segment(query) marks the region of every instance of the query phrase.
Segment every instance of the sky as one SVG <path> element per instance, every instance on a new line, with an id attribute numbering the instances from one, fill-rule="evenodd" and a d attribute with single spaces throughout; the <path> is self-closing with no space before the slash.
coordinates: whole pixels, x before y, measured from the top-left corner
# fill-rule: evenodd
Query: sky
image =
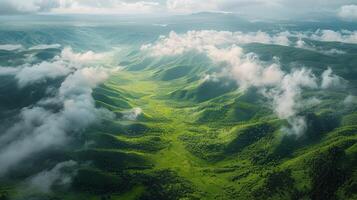
<path id="1" fill-rule="evenodd" d="M 307 18 L 311 16 L 334 17 L 353 21 L 357 21 L 357 0 L 262 0 L 0 0 L 0 15 L 29 14 L 114 14 L 131 14 L 135 15 L 142 14 L 187 14 L 199 12 L 214 12 L 233 13 L 252 18 L 274 18 L 278 19 Z"/>

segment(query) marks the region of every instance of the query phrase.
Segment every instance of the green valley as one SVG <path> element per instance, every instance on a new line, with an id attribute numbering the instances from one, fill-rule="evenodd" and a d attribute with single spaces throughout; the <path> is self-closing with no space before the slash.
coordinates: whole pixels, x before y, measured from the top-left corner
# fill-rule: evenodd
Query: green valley
<path id="1" fill-rule="evenodd" d="M 219 117 L 214 116 L 216 120 L 200 121 L 196 111 L 203 106 L 212 107 L 217 107 L 215 102 L 226 101 L 230 104 L 235 104 L 235 109 L 253 111 L 248 109 L 256 110 L 255 105 L 244 101 L 243 94 L 235 91 L 199 104 L 194 101 L 177 100 L 170 98 L 170 94 L 183 86 L 187 80 L 159 81 L 154 79 L 152 69 L 138 72 L 122 71 L 118 72 L 98 90 L 98 94 L 102 92 L 102 88 L 110 92 L 109 98 L 117 95 L 126 94 L 128 106 L 141 108 L 143 112 L 137 121 L 120 121 L 107 122 L 112 126 L 120 126 L 104 132 L 99 131 L 92 134 L 99 142 L 93 150 L 99 153 L 90 157 L 94 162 L 98 159 L 98 167 L 104 174 L 118 172 L 135 177 L 133 182 L 123 197 L 119 191 L 109 191 L 113 199 L 135 199 L 142 194 L 141 199 L 267 199 L 294 199 L 309 198 L 313 191 L 321 189 L 315 182 L 325 182 L 332 193 L 338 191 L 339 198 L 353 198 L 353 179 L 341 179 L 340 185 L 329 185 L 328 181 L 345 176 L 354 173 L 352 169 L 355 164 L 357 126 L 353 124 L 341 127 L 333 131 L 324 133 L 313 141 L 306 143 L 307 138 L 298 138 L 283 136 L 279 127 L 283 122 L 274 118 L 262 120 L 258 117 L 247 120 L 238 119 L 239 123 L 220 121 Z M 124 109 L 126 104 L 112 103 L 108 100 L 97 100 L 97 103 L 106 106 L 114 112 L 119 112 Z M 321 169 L 313 167 L 315 162 L 324 162 L 323 166 L 332 170 L 335 177 L 319 174 Z M 335 168 L 323 161 L 327 157 L 331 157 L 342 165 Z M 105 161 L 110 167 L 101 165 L 106 157 L 99 152 L 111 152 L 116 156 Z M 324 120 L 324 114 L 310 116 L 319 122 Z M 123 162 L 116 166 L 113 161 L 123 158 Z M 132 133 L 123 127 L 132 128 L 136 130 Z M 139 181 L 146 176 L 152 177 L 147 180 Z M 94 188 L 89 187 L 87 192 L 91 192 Z M 131 159 L 135 164 L 127 162 Z M 119 167 L 124 163 L 123 169 Z"/>
<path id="2" fill-rule="evenodd" d="M 207 12 L 177 15 L 119 15 L 51 14 L 1 15 L 4 9 L 0 9 L 0 200 L 251 200 L 357 200 L 357 26 L 355 22 L 346 20 L 266 20 L 247 19 L 236 13 Z M 118 1 L 90 1 L 83 8 L 82 1 L 68 1 L 68 8 L 85 9 L 94 2 L 98 8 L 94 11 L 101 11 L 105 3 Z M 161 3 L 135 2 L 134 5 L 153 6 Z M 37 1 L 32 8 L 44 6 Z M 133 3 L 121 1 L 120 7 Z M 44 9 L 40 12 L 50 12 L 50 8 Z M 48 6 L 57 6 L 49 2 Z"/>

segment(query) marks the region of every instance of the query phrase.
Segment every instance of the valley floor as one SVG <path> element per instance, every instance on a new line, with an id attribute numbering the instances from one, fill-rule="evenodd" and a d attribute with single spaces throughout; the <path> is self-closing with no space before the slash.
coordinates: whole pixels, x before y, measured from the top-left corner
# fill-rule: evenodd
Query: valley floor
<path id="1" fill-rule="evenodd" d="M 113 87 L 118 87 L 127 91 L 134 91 L 143 97 L 135 99 L 131 103 L 136 107 L 140 107 L 144 112 L 148 116 L 159 120 L 146 123 L 153 127 L 157 127 L 165 131 L 160 136 L 168 145 L 163 149 L 154 153 L 145 154 L 145 157 L 154 163 L 154 170 L 164 170 L 168 169 L 177 172 L 179 176 L 183 177 L 187 180 L 194 184 L 194 188 L 203 193 L 206 199 L 214 199 L 224 193 L 228 183 L 226 177 L 216 176 L 206 172 L 225 164 L 216 163 L 214 164 L 198 158 L 186 150 L 184 142 L 180 138 L 191 131 L 192 126 L 204 132 L 209 131 L 208 127 L 201 125 L 193 125 L 192 120 L 193 110 L 185 105 L 165 98 L 174 88 L 173 83 L 168 83 L 151 80 L 147 77 L 143 77 L 142 73 L 136 73 L 124 72 L 121 76 L 134 81 L 121 82 L 117 84 L 113 80 Z"/>
<path id="2" fill-rule="evenodd" d="M 112 77 L 105 85 L 113 91 L 120 93 L 130 93 L 130 106 L 142 108 L 143 117 L 134 122 L 126 122 L 144 124 L 148 129 L 140 135 L 134 136 L 117 136 L 129 142 L 152 136 L 158 136 L 163 144 L 162 148 L 152 151 L 148 151 L 132 148 L 119 150 L 129 153 L 136 153 L 151 163 L 150 169 L 140 171 L 139 173 L 147 173 L 156 172 L 160 173 L 164 170 L 168 170 L 174 173 L 179 177 L 179 182 L 162 186 L 169 194 L 177 192 L 178 196 L 166 199 L 247 199 L 251 198 L 258 199 L 283 199 L 306 198 L 312 195 L 310 190 L 318 190 L 331 187 L 333 192 L 337 190 L 336 186 L 327 185 L 322 188 L 315 188 L 314 179 L 325 181 L 336 177 L 319 177 L 311 178 L 311 171 L 308 166 L 313 162 L 321 157 L 328 157 L 335 148 L 340 148 L 350 152 L 347 159 L 351 159 L 356 149 L 356 134 L 340 134 L 340 132 L 356 132 L 357 126 L 351 126 L 338 130 L 325 137 L 319 139 L 319 142 L 312 142 L 307 145 L 291 144 L 291 140 L 282 137 L 276 128 L 280 122 L 272 119 L 261 122 L 253 120 L 242 123 L 222 124 L 199 123 L 195 120 L 198 104 L 168 98 L 171 92 L 179 89 L 185 80 L 167 81 L 154 80 L 150 71 L 138 72 L 122 71 Z M 136 199 L 149 188 L 139 184 L 123 195 L 119 195 L 117 199 Z M 246 136 L 244 130 L 251 135 L 257 132 L 264 132 L 271 129 L 276 129 L 260 136 Z M 341 189 L 339 195 L 349 197 L 345 190 Z M 285 156 L 287 148 L 292 148 L 293 153 Z M 321 166 L 321 171 L 326 169 L 332 166 Z M 181 185 L 176 189 L 170 190 L 171 187 L 175 188 L 175 184 Z M 351 183 L 352 185 L 354 178 L 349 174 Z M 339 174 L 339 168 L 333 169 Z M 126 123 L 120 120 L 116 123 Z M 232 150 L 226 150 L 230 148 L 237 148 Z M 352 160 L 344 162 L 356 162 Z M 354 173 L 353 169 L 348 173 Z M 182 180 L 184 184 L 178 183 Z"/>

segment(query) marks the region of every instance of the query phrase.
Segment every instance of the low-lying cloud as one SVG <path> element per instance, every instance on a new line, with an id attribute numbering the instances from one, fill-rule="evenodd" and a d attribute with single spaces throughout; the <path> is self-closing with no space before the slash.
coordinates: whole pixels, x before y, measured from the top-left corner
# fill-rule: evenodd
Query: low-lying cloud
<path id="1" fill-rule="evenodd" d="M 134 121 L 138 119 L 137 118 L 142 114 L 142 109 L 138 107 L 137 107 L 123 113 L 123 119 Z"/>
<path id="2" fill-rule="evenodd" d="M 335 88 L 343 88 L 346 84 L 344 79 L 334 74 L 331 68 L 329 68 L 323 72 L 322 75 L 322 80 L 321 87 L 322 89 Z"/>
<path id="3" fill-rule="evenodd" d="M 104 68 L 94 63 L 101 63 L 101 59 L 106 58 L 101 54 L 96 54 L 92 52 L 80 53 L 75 53 L 69 48 L 65 48 L 60 55 L 56 57 L 51 61 L 47 61 L 31 66 L 20 67 L 18 72 L 9 71 L 8 75 L 14 73 L 20 87 L 24 87 L 28 85 L 35 84 L 39 81 L 58 77 L 62 77 L 63 81 L 53 96 L 45 97 L 34 105 L 22 109 L 18 117 L 20 119 L 0 135 L 0 175 L 4 174 L 12 167 L 17 165 L 32 155 L 53 147 L 60 146 L 65 144 L 72 139 L 73 134 L 79 133 L 102 118 L 110 118 L 114 115 L 107 110 L 95 107 L 95 102 L 92 96 L 93 89 L 108 78 L 109 69 Z"/>
<path id="4" fill-rule="evenodd" d="M 31 47 L 27 49 L 23 46 L 19 44 L 0 44 L 0 50 L 11 51 L 22 50 L 20 51 L 34 50 L 38 50 L 53 49 L 57 49 L 61 47 L 61 45 L 59 44 L 41 44 Z"/>
<path id="5" fill-rule="evenodd" d="M 0 67 L 0 76 L 12 75 L 16 75 L 18 73 L 19 69 L 14 67 Z"/>
<path id="6" fill-rule="evenodd" d="M 347 106 L 350 106 L 354 104 L 357 104 L 357 97 L 353 95 L 349 95 L 344 99 L 343 103 Z"/>
<path id="7" fill-rule="evenodd" d="M 313 39 L 314 40 L 329 42 L 336 42 L 349 43 L 356 44 L 357 42 L 357 31 L 351 31 L 345 30 L 341 31 L 325 30 L 318 30 L 310 36 L 307 34 L 306 33 L 304 37 Z"/>
<path id="8" fill-rule="evenodd" d="M 44 61 L 35 65 L 25 64 L 21 66 L 16 67 L 0 67 L 0 75 L 11 75 L 15 74 L 15 78 L 17 79 L 19 87 L 24 87 L 30 84 L 44 82 L 49 79 L 53 79 L 65 76 L 85 66 L 92 66 L 104 63 L 104 61 L 110 57 L 110 53 L 95 53 L 91 51 L 86 52 L 82 53 L 75 53 L 71 48 L 67 47 L 62 50 L 60 55 L 56 56 L 50 61 Z M 34 49 L 44 49 L 58 47 L 57 45 L 41 45 L 31 48 Z"/>
<path id="9" fill-rule="evenodd" d="M 23 46 L 22 45 L 12 44 L 1 44 L 0 46 L 0 50 L 13 51 L 23 49 Z"/>
<path id="10" fill-rule="evenodd" d="M 250 43 L 270 44 L 288 46 L 305 49 L 328 55 L 334 55 L 343 54 L 346 52 L 336 49 L 324 49 L 309 45 L 302 39 L 306 39 L 314 41 L 333 42 L 337 42 L 357 44 L 357 32 L 344 30 L 340 31 L 326 30 L 318 30 L 312 33 L 310 32 L 291 32 L 287 31 L 271 34 L 261 31 L 244 33 L 239 31 L 237 32 L 224 31 L 206 30 L 200 31 L 188 31 L 187 33 L 179 35 L 171 30 L 168 36 L 160 36 L 159 41 L 154 44 L 146 44 L 141 47 L 141 50 L 150 49 L 150 54 L 155 56 L 176 55 L 181 54 L 190 50 L 194 49 L 198 51 L 203 51 L 211 46 L 222 46 L 236 44 L 234 45 L 252 44 Z"/>
<path id="11" fill-rule="evenodd" d="M 218 46 L 230 44 L 238 44 L 257 43 L 270 44 L 289 45 L 289 40 L 285 32 L 280 33 L 275 35 L 269 35 L 268 33 L 259 31 L 259 32 L 244 33 L 242 32 L 216 31 L 214 30 L 205 30 L 201 31 L 190 31 L 182 35 L 179 35 L 171 30 L 169 36 L 161 36 L 158 43 L 153 44 L 142 45 L 142 50 L 149 49 L 152 54 L 156 56 L 173 55 L 180 54 L 189 50 L 195 49 L 199 51 L 203 51 L 208 48 L 212 46 Z"/>
<path id="12" fill-rule="evenodd" d="M 37 174 L 32 177 L 27 181 L 28 189 L 35 190 L 39 191 L 43 193 L 47 193 L 51 192 L 51 187 L 55 185 L 66 186 L 67 186 L 72 182 L 72 178 L 76 171 L 72 169 L 72 168 L 78 165 L 77 162 L 71 160 L 69 161 L 61 162 L 56 165 L 51 169 L 43 171 Z"/>
<path id="13" fill-rule="evenodd" d="M 20 0 L 0 0 L 0 15 L 22 14 L 45 13 L 70 14 L 137 14 L 137 12 L 146 13 L 151 13 L 157 10 L 160 4 L 155 1 L 144 1 L 136 0 L 138 1 L 116 0 L 103 0 L 99 1 L 95 0 L 28 0 L 24 1 Z"/>
<path id="14" fill-rule="evenodd" d="M 104 15 L 113 14 L 130 14 L 134 15 L 143 14 L 187 14 L 201 12 L 209 12 L 232 13 L 252 19 L 264 20 L 271 19 L 288 19 L 311 20 L 317 16 L 332 17 L 340 17 L 343 19 L 355 19 L 355 0 L 342 0 L 334 1 L 323 0 L 319 1 L 303 0 L 295 1 L 297 0 L 25 0 L 0 0 L 0 15 L 19 14 L 49 13 L 54 14 L 100 14 Z"/>
<path id="15" fill-rule="evenodd" d="M 338 31 L 325 29 L 326 30 L 321 30 L 319 29 L 314 32 L 295 32 L 297 31 L 291 32 L 285 31 L 284 34 L 288 37 L 298 38 L 298 40 L 296 43 L 296 47 L 301 48 L 302 48 L 306 47 L 306 43 L 301 39 L 307 39 L 316 41 L 329 42 L 337 42 L 355 44 L 357 43 L 357 31 L 342 30 Z"/>
<path id="16" fill-rule="evenodd" d="M 319 47 L 316 46 L 311 44 L 307 44 L 300 36 L 296 42 L 295 45 L 296 48 L 305 49 L 310 51 L 314 51 L 325 55 L 339 55 L 346 54 L 346 52 L 345 51 L 333 48 L 331 49 L 326 49 Z"/>
<path id="17" fill-rule="evenodd" d="M 279 61 L 274 61 L 270 63 L 260 61 L 257 55 L 253 53 L 245 54 L 242 48 L 236 45 L 256 42 L 270 44 L 288 44 L 287 34 L 280 33 L 278 36 L 273 36 L 260 32 L 254 34 L 250 33 L 245 36 L 243 33 L 222 32 L 216 31 L 189 31 L 188 33 L 180 35 L 173 32 L 167 37 L 161 36 L 157 42 L 153 44 L 143 45 L 142 50 L 146 51 L 153 56 L 169 56 L 176 55 L 191 51 L 197 51 L 201 53 L 205 53 L 213 62 L 226 63 L 228 67 L 225 71 L 226 75 L 237 81 L 237 83 L 242 91 L 252 87 L 258 88 L 260 92 L 270 103 L 274 111 L 279 118 L 287 120 L 290 126 L 282 129 L 288 133 L 300 136 L 305 132 L 307 127 L 305 118 L 298 115 L 304 108 L 305 101 L 302 97 L 302 90 L 307 89 L 313 90 L 334 87 L 342 84 L 342 78 L 333 74 L 331 69 L 329 68 L 322 74 L 322 78 L 316 77 L 311 70 L 304 68 L 295 69 L 290 72 L 282 71 Z"/>
<path id="18" fill-rule="evenodd" d="M 61 45 L 59 44 L 40 44 L 42 45 L 37 45 L 29 48 L 29 50 L 38 50 L 53 49 L 57 49 L 61 47 Z"/>

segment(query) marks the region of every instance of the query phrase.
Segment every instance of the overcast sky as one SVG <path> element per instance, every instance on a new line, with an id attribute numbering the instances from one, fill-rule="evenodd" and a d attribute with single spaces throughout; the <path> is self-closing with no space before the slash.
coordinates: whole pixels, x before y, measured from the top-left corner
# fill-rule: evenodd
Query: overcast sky
<path id="1" fill-rule="evenodd" d="M 0 15 L 17 14 L 29 14 L 40 13 L 63 14 L 185 14 L 205 11 L 218 12 L 226 12 L 239 14 L 253 18 L 275 18 L 282 19 L 315 16 L 337 17 L 347 20 L 357 21 L 357 0 L 0 0 Z"/>

